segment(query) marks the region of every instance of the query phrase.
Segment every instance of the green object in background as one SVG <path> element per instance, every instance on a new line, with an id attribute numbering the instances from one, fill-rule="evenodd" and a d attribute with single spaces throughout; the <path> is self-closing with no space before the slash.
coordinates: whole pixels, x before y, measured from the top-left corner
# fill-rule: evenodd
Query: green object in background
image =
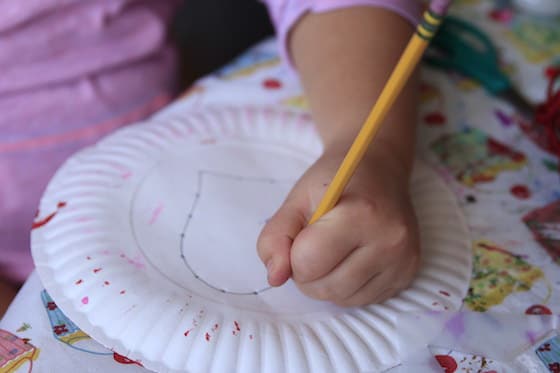
<path id="1" fill-rule="evenodd" d="M 491 94 L 507 100 L 524 116 L 529 118 L 533 117 L 534 109 L 530 103 L 515 90 L 508 76 L 500 70 L 497 50 L 488 36 L 475 26 L 468 22 L 453 16 L 447 16 L 440 29 L 434 38 L 424 58 L 427 63 L 433 67 L 456 71 L 477 81 Z"/>

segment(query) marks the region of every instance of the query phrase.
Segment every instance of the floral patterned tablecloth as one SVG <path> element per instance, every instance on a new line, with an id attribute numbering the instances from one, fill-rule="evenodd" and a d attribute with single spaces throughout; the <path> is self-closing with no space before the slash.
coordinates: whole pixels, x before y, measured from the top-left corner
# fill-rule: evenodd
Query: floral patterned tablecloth
<path id="1" fill-rule="evenodd" d="M 472 235 L 473 267 L 471 283 L 461 310 L 481 313 L 527 315 L 552 315 L 560 313 L 560 184 L 558 158 L 544 149 L 535 135 L 537 128 L 520 122 L 510 104 L 491 97 L 474 81 L 450 72 L 437 71 L 423 66 L 419 126 L 418 154 L 433 166 L 454 192 L 464 212 Z M 0 372 L 57 372 L 61 371 L 100 372 L 143 372 L 142 364 L 104 348 L 92 340 L 65 316 L 43 288 L 37 276 L 33 274 L 23 288 L 0 324 Z M 515 12 L 503 1 L 457 0 L 452 13 L 475 23 L 489 34 L 500 49 L 503 67 L 513 79 L 517 88 L 533 103 L 544 101 L 547 81 L 544 71 L 548 66 L 560 63 L 560 19 L 539 19 Z M 307 113 L 308 107 L 297 79 L 278 58 L 274 41 L 270 40 L 258 45 L 215 73 L 197 82 L 174 103 L 156 115 L 163 119 L 173 111 L 195 109 L 208 105 L 273 105 Z M 517 364 L 485 357 L 483 353 L 470 354 L 439 347 L 430 348 L 433 364 L 425 364 L 422 369 L 429 371 L 461 372 L 560 371 L 560 338 L 555 323 L 545 335 L 528 337 L 526 348 L 518 351 Z M 421 371 L 410 364 L 404 371 Z M 487 335 L 500 333 L 489 328 Z M 485 335 L 480 335 L 482 346 Z"/>

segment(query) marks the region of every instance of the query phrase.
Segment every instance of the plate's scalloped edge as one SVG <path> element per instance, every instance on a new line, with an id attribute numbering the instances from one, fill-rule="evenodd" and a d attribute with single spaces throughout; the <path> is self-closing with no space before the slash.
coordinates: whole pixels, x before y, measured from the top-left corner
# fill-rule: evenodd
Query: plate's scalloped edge
<path id="1" fill-rule="evenodd" d="M 115 338 L 109 337 L 101 327 L 92 325 L 90 318 L 79 308 L 79 299 L 72 300 L 68 298 L 61 285 L 55 281 L 55 274 L 48 268 L 47 256 L 43 251 L 44 243 L 42 229 L 31 232 L 32 250 L 38 273 L 45 287 L 62 311 L 68 315 L 72 315 L 72 320 L 95 340 L 100 342 L 106 347 L 132 359 L 141 361 L 147 368 L 162 372 L 178 373 L 186 371 L 182 369 L 171 369 L 163 362 L 152 359 L 148 359 L 136 350 L 132 351 L 128 350 L 122 342 Z M 60 180 L 64 178 L 65 173 L 90 154 L 111 145 L 114 141 L 127 132 L 135 132 L 139 128 L 147 128 L 155 123 L 165 124 L 183 120 L 185 116 L 197 115 L 208 116 L 208 109 L 213 113 L 209 115 L 229 113 L 235 113 L 242 115 L 248 110 L 265 115 L 287 115 L 305 118 L 307 122 L 311 123 L 307 114 L 292 110 L 258 106 L 241 108 L 226 106 L 218 106 L 214 107 L 206 107 L 199 110 L 166 117 L 164 123 L 156 118 L 153 122 L 149 120 L 137 124 L 138 127 L 127 127 L 118 130 L 97 144 L 80 151 L 66 161 L 55 174 L 46 189 L 41 203 L 57 186 Z M 472 257 L 470 247 L 471 239 L 465 217 L 459 207 L 453 194 L 445 183 L 438 178 L 439 183 L 451 199 L 455 199 L 454 209 L 458 220 L 458 224 L 465 235 L 464 240 L 468 240 L 464 246 L 469 251 L 465 259 L 468 270 L 460 273 L 464 275 L 459 279 L 463 285 L 462 294 L 458 300 L 457 306 L 460 306 L 462 297 L 466 294 L 469 284 L 472 261 Z M 281 327 L 279 343 L 284 339 L 297 338 L 301 337 L 294 327 L 287 324 L 285 329 Z M 306 358 L 306 363 L 309 368 L 314 367 L 310 353 L 302 344 L 303 354 Z M 390 301 L 383 305 L 384 309 L 398 308 L 398 303 Z M 317 335 L 317 331 L 309 323 L 303 322 L 313 334 Z M 240 369 L 244 366 L 238 355 L 236 361 L 236 366 Z M 369 307 L 360 308 L 359 314 L 370 313 Z M 424 162 L 417 162 L 416 167 L 427 167 Z M 282 354 L 285 358 L 288 349 L 284 346 Z M 286 329 L 295 334 L 288 337 L 286 333 Z M 435 172 L 426 168 L 425 171 L 437 176 Z M 352 352 L 347 350 L 350 359 L 354 359 Z M 363 343 L 367 344 L 363 337 L 358 337 Z M 237 349 L 243 347 L 239 343 Z M 258 329 L 263 329 L 261 325 Z"/>

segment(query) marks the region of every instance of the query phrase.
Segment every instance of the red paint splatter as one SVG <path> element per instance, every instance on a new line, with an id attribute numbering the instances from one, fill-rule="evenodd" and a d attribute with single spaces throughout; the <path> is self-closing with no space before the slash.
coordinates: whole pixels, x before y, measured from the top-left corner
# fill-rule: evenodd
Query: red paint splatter
<path id="1" fill-rule="evenodd" d="M 531 195 L 531 193 L 528 187 L 524 185 L 518 184 L 516 184 L 510 188 L 510 193 L 514 196 L 519 199 L 528 199 Z"/>
<path id="2" fill-rule="evenodd" d="M 211 332 L 216 332 L 218 330 L 219 326 L 219 324 L 214 324 L 214 325 L 211 330 L 213 331 Z"/>
<path id="3" fill-rule="evenodd" d="M 82 304 L 87 305 L 89 302 L 89 297 L 87 296 L 83 297 L 81 300 Z"/>
<path id="4" fill-rule="evenodd" d="M 282 83 L 277 79 L 273 78 L 269 78 L 265 80 L 264 80 L 262 84 L 264 88 L 268 89 L 272 89 L 272 90 L 276 89 L 280 89 L 282 87 Z"/>
<path id="5" fill-rule="evenodd" d="M 552 311 L 547 307 L 543 305 L 537 304 L 538 305 L 533 305 L 528 308 L 525 312 L 525 314 L 532 315 L 552 315 Z"/>
<path id="6" fill-rule="evenodd" d="M 48 302 L 46 308 L 47 306 L 47 309 L 51 311 L 57 309 L 57 305 L 54 302 L 50 301 L 52 302 Z"/>
<path id="7" fill-rule="evenodd" d="M 192 329 L 189 329 L 184 332 L 184 336 L 186 337 L 190 334 L 191 330 Z"/>
<path id="8" fill-rule="evenodd" d="M 75 284 L 75 285 L 79 285 L 83 283 L 83 281 L 84 280 L 80 279 L 76 281 Z"/>
<path id="9" fill-rule="evenodd" d="M 206 341 L 210 341 L 211 336 L 210 335 L 207 331 L 205 334 L 205 337 Z"/>
<path id="10" fill-rule="evenodd" d="M 423 119 L 426 124 L 432 126 L 440 126 L 445 124 L 446 122 L 446 118 L 444 114 L 440 112 L 432 112 L 427 114 L 426 114 Z"/>
<path id="11" fill-rule="evenodd" d="M 513 13 L 511 9 L 495 9 L 489 12 L 489 17 L 493 20 L 500 23 L 507 23 L 512 19 L 513 15 Z"/>
<path id="12" fill-rule="evenodd" d="M 121 364 L 130 365 L 132 364 L 137 365 L 141 367 L 143 367 L 143 366 L 140 361 L 136 361 L 128 358 L 115 352 L 113 352 L 113 359 L 117 362 Z"/>
<path id="13" fill-rule="evenodd" d="M 107 285 L 105 286 L 110 285 L 110 282 L 108 281 L 104 281 L 104 285 Z"/>
<path id="14" fill-rule="evenodd" d="M 525 155 L 519 152 L 515 151 L 511 149 L 507 146 L 491 138 L 487 138 L 487 146 L 488 150 L 491 155 L 500 155 L 511 158 L 515 162 L 522 162 L 526 160 Z"/>
<path id="15" fill-rule="evenodd" d="M 120 293 L 122 295 L 126 293 L 126 290 L 121 290 Z"/>
<path id="16" fill-rule="evenodd" d="M 447 291 L 441 290 L 439 290 L 439 293 L 445 296 L 449 297 L 450 295 Z"/>
<path id="17" fill-rule="evenodd" d="M 95 268 L 94 270 L 93 268 L 93 273 L 96 274 L 102 270 L 102 268 Z"/>
<path id="18" fill-rule="evenodd" d="M 60 209 L 65 207 L 67 205 L 66 202 L 59 202 L 55 211 L 44 218 L 39 220 L 32 223 L 32 230 L 35 229 L 45 226 L 48 223 L 54 218 Z M 37 218 L 40 213 L 39 209 L 36 213 L 35 218 L 36 216 Z"/>
<path id="19" fill-rule="evenodd" d="M 234 324 L 236 331 L 240 331 L 240 327 L 238 322 L 236 321 L 234 321 Z"/>
<path id="20" fill-rule="evenodd" d="M 495 251 L 500 253 L 505 254 L 509 257 L 514 256 L 518 256 L 516 255 L 515 255 L 510 252 L 499 247 L 494 245 L 490 245 L 483 242 L 479 242 L 481 243 L 478 243 L 478 246 L 483 248 L 489 251 Z M 511 258 L 507 258 L 510 260 L 511 262 Z"/>
<path id="21" fill-rule="evenodd" d="M 452 373 L 456 371 L 458 367 L 458 365 L 454 358 L 448 355 L 436 355 L 435 357 L 441 367 L 444 368 L 444 372 L 447 373 Z"/>

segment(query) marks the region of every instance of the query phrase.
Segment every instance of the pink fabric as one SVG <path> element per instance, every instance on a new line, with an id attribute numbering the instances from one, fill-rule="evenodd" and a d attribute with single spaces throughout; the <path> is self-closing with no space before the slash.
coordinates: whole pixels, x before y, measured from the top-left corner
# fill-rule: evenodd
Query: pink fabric
<path id="1" fill-rule="evenodd" d="M 33 267 L 29 250 L 29 232 L 41 193 L 54 172 L 68 156 L 119 126 L 142 119 L 167 103 L 173 94 L 175 83 L 175 54 L 166 41 L 167 22 L 178 0 L 98 0 L 94 1 L 72 0 L 44 0 L 0 1 L 0 129 L 0 277 L 22 282 Z"/>
<path id="2" fill-rule="evenodd" d="M 419 22 L 421 13 L 421 5 L 419 0 L 264 0 L 268 7 L 271 17 L 276 29 L 282 57 L 293 67 L 288 51 L 287 40 L 290 31 L 292 27 L 305 13 L 309 12 L 318 13 L 356 6 L 368 6 L 384 8 L 397 13 L 415 25 Z"/>

